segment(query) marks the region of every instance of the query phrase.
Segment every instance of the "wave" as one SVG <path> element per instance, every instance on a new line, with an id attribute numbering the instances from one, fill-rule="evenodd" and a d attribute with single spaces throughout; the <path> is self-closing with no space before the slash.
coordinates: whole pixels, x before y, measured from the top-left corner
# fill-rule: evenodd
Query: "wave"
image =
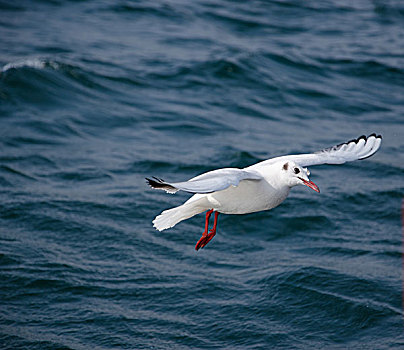
<path id="1" fill-rule="evenodd" d="M 95 1 L 26 0 L 10 5 L 1 4 L 0 40 L 8 50 L 0 62 L 0 118 L 2 128 L 0 154 L 0 307 L 2 311 L 0 342 L 11 348 L 247 348 L 399 348 L 396 341 L 402 334 L 400 209 L 403 196 L 400 129 L 404 75 L 399 48 L 399 25 L 402 5 L 374 3 L 308 2 L 289 0 L 242 2 L 222 1 Z M 191 197 L 185 192 L 172 197 L 148 188 L 143 177 L 156 176 L 178 182 L 213 169 L 230 166 L 243 167 L 273 156 L 323 148 L 330 140 L 343 141 L 348 134 L 371 128 L 383 134 L 386 141 L 375 158 L 342 166 L 323 166 L 311 170 L 322 191 L 320 196 L 302 187 L 294 189 L 287 200 L 275 210 L 245 215 L 220 215 L 218 234 L 204 251 L 194 252 L 194 245 L 204 229 L 203 213 L 166 232 L 154 231 L 151 222 L 156 214 Z"/>
<path id="2" fill-rule="evenodd" d="M 67 63 L 62 60 L 55 60 L 47 58 L 30 58 L 5 64 L 0 73 L 0 98 L 12 104 L 17 103 L 27 103 L 37 107 L 49 105 L 70 105 L 71 101 L 88 101 L 87 102 L 97 99 L 100 95 L 110 91 L 100 79 L 90 70 L 81 66 L 77 63 Z"/>
<path id="3" fill-rule="evenodd" d="M 29 59 L 25 59 L 20 61 L 12 62 L 9 63 L 3 66 L 1 70 L 4 73 L 11 69 L 17 69 L 21 68 L 26 67 L 37 69 L 43 69 L 49 67 L 56 70 L 60 67 L 59 63 L 41 58 L 31 58 Z"/>

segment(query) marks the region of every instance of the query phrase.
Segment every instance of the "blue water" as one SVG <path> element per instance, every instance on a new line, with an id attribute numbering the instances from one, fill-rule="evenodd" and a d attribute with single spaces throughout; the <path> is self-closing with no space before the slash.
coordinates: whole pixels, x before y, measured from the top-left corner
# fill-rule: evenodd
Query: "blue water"
<path id="1" fill-rule="evenodd" d="M 404 156 L 404 7 L 401 1 L 239 1 L 211 0 L 123 1 L 0 0 L 0 348 L 5 349 L 400 349 L 404 348 L 402 296 L 402 211 Z M 304 186 L 293 189 L 288 199 L 275 210 L 246 215 L 219 215 L 218 235 L 200 252 L 193 249 L 205 226 L 203 214 L 160 233 L 152 228 L 151 220 L 163 210 L 180 204 L 190 196 L 181 192 L 174 196 L 150 189 L 143 179 L 154 175 L 172 181 L 184 180 L 208 170 L 223 167 L 242 167 L 278 155 L 314 151 L 372 132 L 384 135 L 381 150 L 369 159 L 338 166 L 313 166 L 311 178 L 321 189 L 320 195 Z"/>

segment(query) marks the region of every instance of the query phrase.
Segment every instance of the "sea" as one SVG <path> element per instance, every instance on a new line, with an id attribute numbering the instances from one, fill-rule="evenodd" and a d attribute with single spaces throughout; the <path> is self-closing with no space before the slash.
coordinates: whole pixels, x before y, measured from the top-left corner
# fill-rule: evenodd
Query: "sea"
<path id="1" fill-rule="evenodd" d="M 87 0 L 0 0 L 0 349 L 78 349 L 404 349 L 403 298 L 404 128 L 404 2 L 397 0 L 261 0 L 241 1 L 219 0 Z M 180 205 L 191 196 L 183 191 L 173 195 L 151 189 L 144 178 L 154 176 L 173 182 L 186 180 L 204 172 L 223 167 L 244 167 L 279 155 L 309 153 L 372 133 L 384 136 L 380 151 L 368 159 L 339 165 L 310 166 L 311 178 L 320 188 L 320 194 L 305 186 L 294 187 L 285 202 L 273 210 L 244 215 L 219 215 L 217 235 L 205 248 L 195 252 L 195 245 L 204 230 L 205 214 L 198 215 L 162 232 L 153 229 L 152 219 L 164 210 Z"/>

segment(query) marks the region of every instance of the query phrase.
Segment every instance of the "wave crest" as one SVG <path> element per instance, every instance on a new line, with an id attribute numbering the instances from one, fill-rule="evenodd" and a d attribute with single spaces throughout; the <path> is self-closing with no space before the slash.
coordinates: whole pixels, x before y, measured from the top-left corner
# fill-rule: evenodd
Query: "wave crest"
<path id="1" fill-rule="evenodd" d="M 39 69 L 43 69 L 49 67 L 55 69 L 59 69 L 60 65 L 56 62 L 49 60 L 41 58 L 28 58 L 30 59 L 26 59 L 8 63 L 2 67 L 1 72 L 4 73 L 11 69 L 16 69 L 28 67 L 29 68 Z"/>

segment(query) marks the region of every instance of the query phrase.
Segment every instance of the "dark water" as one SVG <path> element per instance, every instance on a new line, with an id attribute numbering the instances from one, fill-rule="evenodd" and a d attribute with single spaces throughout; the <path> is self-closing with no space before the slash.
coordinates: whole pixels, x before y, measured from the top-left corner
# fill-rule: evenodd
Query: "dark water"
<path id="1" fill-rule="evenodd" d="M 402 1 L 178 1 L 20 1 L 0 1 L 0 143 L 0 348 L 15 349 L 403 349 L 401 201 L 403 197 L 404 107 L 404 7 Z M 187 194 L 170 195 L 147 188 L 143 177 L 153 175 L 180 181 L 219 167 L 242 167 L 276 155 L 313 151 L 375 131 L 384 137 L 381 150 L 371 159 L 339 166 L 312 166 L 312 179 L 321 187 L 321 195 L 304 187 L 295 188 L 283 205 L 272 211 L 240 216 L 220 216 L 218 235 L 203 251 L 193 251 L 202 231 L 204 219 L 201 214 L 165 232 L 156 232 L 150 223 L 156 214 L 187 199 Z"/>

